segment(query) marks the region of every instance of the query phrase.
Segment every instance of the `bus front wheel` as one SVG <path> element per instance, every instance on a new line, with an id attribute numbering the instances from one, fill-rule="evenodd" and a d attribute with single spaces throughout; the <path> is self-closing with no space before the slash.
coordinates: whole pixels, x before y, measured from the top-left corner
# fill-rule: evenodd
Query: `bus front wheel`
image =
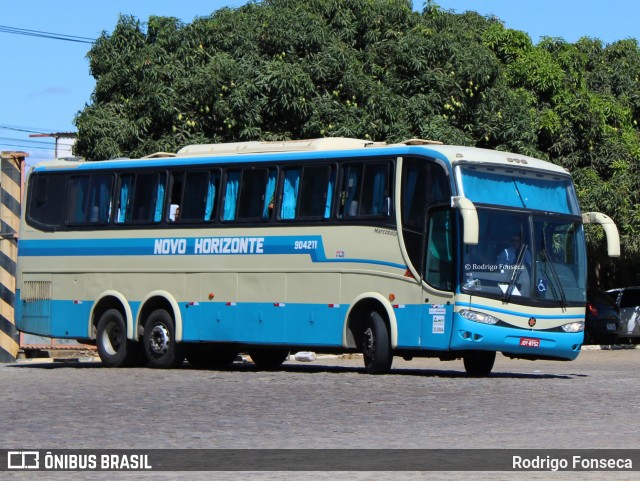
<path id="1" fill-rule="evenodd" d="M 135 365 L 140 359 L 141 355 L 140 346 L 135 342 L 127 338 L 125 321 L 121 312 L 116 309 L 109 309 L 100 316 L 97 326 L 97 332 L 96 343 L 98 352 L 101 360 L 104 365 L 110 367 L 123 367 Z"/>
<path id="2" fill-rule="evenodd" d="M 163 309 L 157 309 L 150 314 L 145 324 L 143 339 L 144 350 L 150 367 L 159 368 L 171 368 L 180 366 L 184 360 L 184 355 L 182 351 L 182 346 L 177 344 L 175 337 L 175 328 L 173 319 L 167 311 Z"/>
<path id="3" fill-rule="evenodd" d="M 368 374 L 384 374 L 390 371 L 393 358 L 390 346 L 389 333 L 385 323 L 380 314 L 375 311 L 371 311 L 364 325 L 364 329 L 362 335 L 362 346 L 365 368 Z"/>
<path id="4" fill-rule="evenodd" d="M 474 377 L 483 377 L 488 375 L 492 371 L 496 356 L 496 352 L 490 351 L 472 351 L 462 356 L 465 369 L 468 375 Z"/>

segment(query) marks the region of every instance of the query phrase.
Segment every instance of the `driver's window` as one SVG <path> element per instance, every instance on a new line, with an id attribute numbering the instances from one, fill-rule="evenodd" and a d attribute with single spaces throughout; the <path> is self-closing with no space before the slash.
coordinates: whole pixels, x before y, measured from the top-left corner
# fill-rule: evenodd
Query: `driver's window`
<path id="1" fill-rule="evenodd" d="M 431 212 L 428 224 L 428 230 L 427 247 L 425 269 L 425 279 L 428 284 L 438 289 L 451 291 L 453 287 L 453 259 L 452 255 L 453 249 L 453 234 L 451 228 L 451 209 L 439 209 Z"/>

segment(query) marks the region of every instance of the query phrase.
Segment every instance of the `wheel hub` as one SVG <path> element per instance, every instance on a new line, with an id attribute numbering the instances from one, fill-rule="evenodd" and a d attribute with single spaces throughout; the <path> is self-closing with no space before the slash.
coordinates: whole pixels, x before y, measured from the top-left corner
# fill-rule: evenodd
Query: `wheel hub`
<path id="1" fill-rule="evenodd" d="M 373 357 L 375 350 L 375 340 L 373 332 L 371 328 L 367 328 L 363 334 L 363 354 L 368 357 Z"/>
<path id="2" fill-rule="evenodd" d="M 160 324 L 153 327 L 150 337 L 150 351 L 157 355 L 161 355 L 167 352 L 169 348 L 170 337 L 168 329 L 163 325 Z"/>
<path id="3" fill-rule="evenodd" d="M 103 333 L 102 337 L 103 341 L 102 344 L 105 349 L 110 355 L 114 355 L 120 350 L 121 344 L 120 336 L 121 336 L 120 330 L 116 323 L 110 323 L 106 328 Z"/>

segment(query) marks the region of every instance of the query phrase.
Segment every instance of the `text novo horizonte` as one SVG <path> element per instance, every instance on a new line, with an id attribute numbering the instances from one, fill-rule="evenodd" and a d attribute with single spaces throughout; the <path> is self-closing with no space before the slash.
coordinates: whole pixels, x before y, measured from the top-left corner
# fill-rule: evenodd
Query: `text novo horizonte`
<path id="1" fill-rule="evenodd" d="M 184 238 L 175 238 L 155 239 L 154 244 L 154 255 L 164 255 L 187 254 L 199 255 L 212 254 L 260 254 L 264 253 L 264 237 L 206 237 L 188 240 Z"/>

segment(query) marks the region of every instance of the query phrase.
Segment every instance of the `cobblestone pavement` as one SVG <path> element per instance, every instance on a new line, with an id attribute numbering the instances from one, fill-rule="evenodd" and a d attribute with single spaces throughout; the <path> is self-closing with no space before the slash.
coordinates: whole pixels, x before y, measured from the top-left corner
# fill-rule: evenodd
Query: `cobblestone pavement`
<path id="1" fill-rule="evenodd" d="M 432 359 L 418 359 L 408 362 L 396 357 L 392 373 L 384 376 L 365 375 L 360 358 L 320 358 L 310 363 L 287 361 L 279 372 L 257 371 L 251 363 L 238 363 L 226 371 L 182 369 L 168 370 L 103 368 L 99 362 L 49 363 L 25 362 L 0 366 L 0 400 L 2 408 L 1 448 L 7 449 L 146 448 L 496 448 L 640 448 L 637 424 L 640 416 L 640 350 L 586 350 L 573 362 L 529 361 L 510 360 L 499 355 L 492 374 L 486 378 L 467 378 L 461 361 L 443 363 Z M 58 473 L 58 479 L 324 479 L 514 479 L 514 473 L 265 473 L 152 473 Z M 603 473 L 545 473 L 520 474 L 520 479 L 603 479 Z M 607 473 L 607 479 L 640 479 L 640 472 L 630 473 Z M 13 479 L 34 479 L 25 475 L 15 474 Z M 54 479 L 54 473 L 44 473 L 43 479 Z"/>

